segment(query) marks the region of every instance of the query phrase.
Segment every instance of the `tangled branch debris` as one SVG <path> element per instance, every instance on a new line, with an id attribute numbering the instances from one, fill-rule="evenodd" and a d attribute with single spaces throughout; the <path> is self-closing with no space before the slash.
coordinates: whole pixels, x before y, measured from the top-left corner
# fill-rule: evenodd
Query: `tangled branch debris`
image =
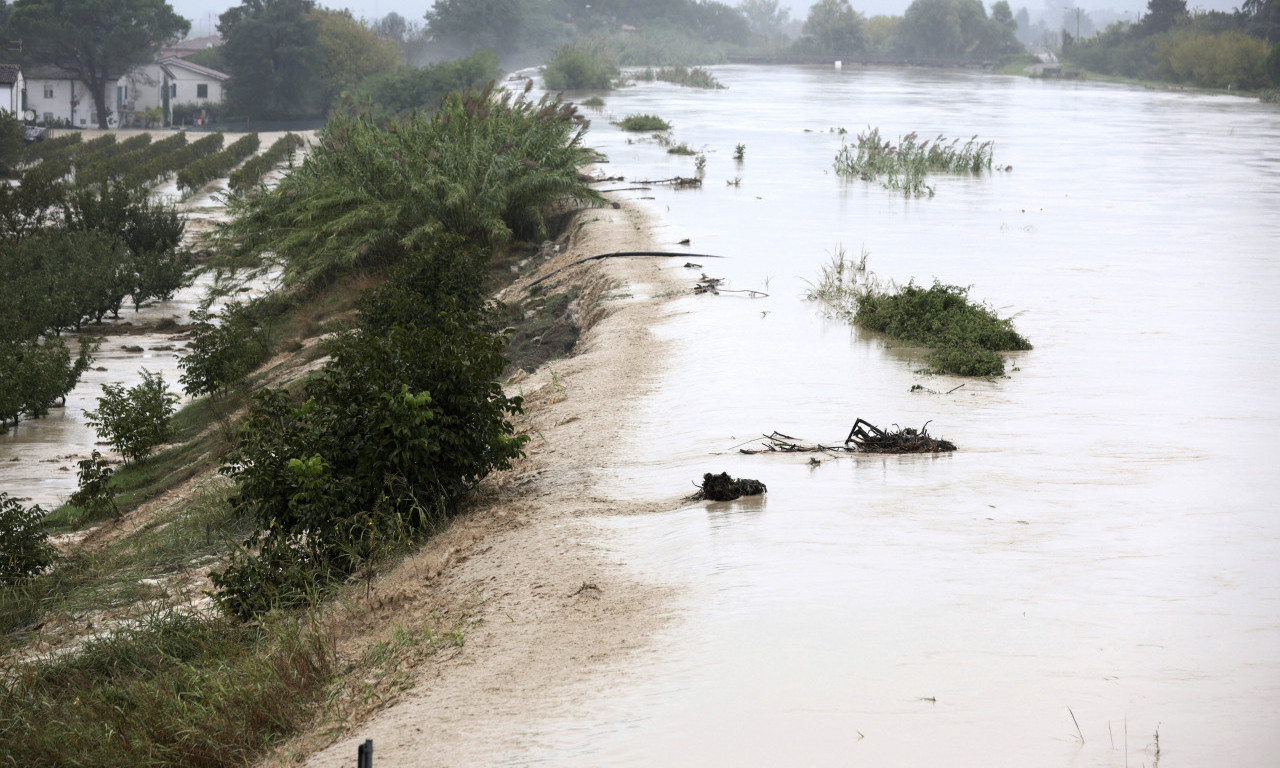
<path id="1" fill-rule="evenodd" d="M 718 295 L 723 292 L 730 293 L 744 293 L 753 298 L 758 296 L 763 297 L 768 297 L 767 293 L 750 289 L 731 289 L 723 288 L 722 285 L 724 278 L 716 278 L 710 277 L 703 273 L 694 288 L 693 292 L 695 295 L 709 293 L 714 295 Z M 684 266 L 688 267 L 691 265 L 687 264 Z"/>
<path id="2" fill-rule="evenodd" d="M 799 439 L 775 431 L 756 440 L 762 446 L 758 448 L 740 448 L 741 453 L 751 455 L 765 453 L 821 453 L 836 454 L 859 453 L 887 453 L 892 454 L 915 453 L 935 453 L 956 451 L 956 446 L 952 442 L 930 436 L 927 432 L 927 423 L 918 430 L 910 427 L 884 430 L 858 417 L 843 444 L 834 445 L 820 444 L 809 444 Z"/>
<path id="3" fill-rule="evenodd" d="M 726 473 L 715 474 L 705 473 L 702 484 L 690 500 L 730 501 L 745 496 L 763 494 L 767 489 L 765 485 L 757 480 L 744 478 L 734 479 Z"/>

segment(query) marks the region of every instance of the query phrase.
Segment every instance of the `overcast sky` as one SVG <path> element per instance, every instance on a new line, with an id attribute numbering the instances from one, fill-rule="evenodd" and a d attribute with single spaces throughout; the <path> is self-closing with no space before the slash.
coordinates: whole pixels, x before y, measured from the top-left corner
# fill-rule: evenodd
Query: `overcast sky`
<path id="1" fill-rule="evenodd" d="M 393 11 L 412 21 L 421 22 L 425 13 L 433 4 L 427 0 L 320 0 L 319 4 L 327 7 L 348 8 L 359 18 L 378 19 Z M 218 15 L 227 8 L 240 3 L 226 0 L 169 0 L 178 13 L 193 22 L 192 36 L 214 34 Z M 883 14 L 901 15 L 911 0 L 851 0 L 852 7 L 868 16 Z M 1094 9 L 1111 9 L 1117 12 L 1130 11 L 1140 16 L 1147 6 L 1147 0 L 1076 0 L 1076 4 L 1087 12 Z M 1014 12 L 1025 5 L 1034 17 L 1043 15 L 1045 9 L 1072 5 L 1072 0 L 1008 0 Z M 1188 8 L 1195 9 L 1231 11 L 1243 0 L 1188 0 Z M 805 17 L 812 0 L 782 0 L 783 4 L 791 9 L 792 17 L 801 20 Z M 988 9 L 996 0 L 983 0 Z M 738 0 L 727 0 L 729 5 L 736 5 Z"/>

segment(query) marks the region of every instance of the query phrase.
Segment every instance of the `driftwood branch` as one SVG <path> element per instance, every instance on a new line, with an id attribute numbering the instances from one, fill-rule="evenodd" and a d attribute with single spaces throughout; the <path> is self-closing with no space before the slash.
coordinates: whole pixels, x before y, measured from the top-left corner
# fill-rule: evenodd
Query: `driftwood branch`
<path id="1" fill-rule="evenodd" d="M 674 257 L 687 258 L 691 257 L 704 258 L 726 258 L 722 256 L 706 254 L 700 254 L 648 251 L 620 251 L 616 252 L 595 255 L 581 259 L 557 269 L 535 280 L 527 285 L 526 289 L 530 288 L 569 268 L 591 261 L 609 258 L 624 257 Z"/>

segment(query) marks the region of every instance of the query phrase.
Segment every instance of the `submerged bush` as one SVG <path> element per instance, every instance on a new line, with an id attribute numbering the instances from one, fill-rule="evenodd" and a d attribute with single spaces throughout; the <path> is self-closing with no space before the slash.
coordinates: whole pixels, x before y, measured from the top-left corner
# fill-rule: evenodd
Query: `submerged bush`
<path id="1" fill-rule="evenodd" d="M 633 114 L 616 123 L 624 131 L 642 132 L 665 131 L 670 130 L 671 125 L 658 116 L 650 114 Z"/>
<path id="2" fill-rule="evenodd" d="M 906 342 L 936 348 L 928 360 L 935 372 L 972 376 L 1001 375 L 1004 371 L 1003 361 L 995 352 L 1031 349 L 1031 344 L 1014 330 L 1011 319 L 1000 318 L 989 308 L 969 301 L 967 288 L 935 282 L 929 289 L 910 284 L 895 292 L 867 292 L 858 299 L 854 322 L 867 329 L 883 333 Z"/>

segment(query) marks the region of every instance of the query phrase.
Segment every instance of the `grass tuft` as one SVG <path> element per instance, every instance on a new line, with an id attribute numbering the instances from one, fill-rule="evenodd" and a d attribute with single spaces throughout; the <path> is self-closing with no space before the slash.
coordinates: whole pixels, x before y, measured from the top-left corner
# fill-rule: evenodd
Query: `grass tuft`
<path id="1" fill-rule="evenodd" d="M 616 123 L 622 130 L 636 132 L 666 131 L 671 129 L 671 125 L 658 116 L 650 114 L 633 114 Z"/>
<path id="2" fill-rule="evenodd" d="M 994 141 L 979 142 L 976 135 L 961 145 L 958 138 L 949 142 L 941 135 L 932 140 L 919 141 L 918 135 L 913 132 L 901 138 L 897 147 L 881 137 L 877 127 L 858 135 L 856 145 L 843 144 L 833 163 L 836 171 L 840 176 L 860 178 L 865 181 L 879 181 L 885 188 L 900 191 L 907 197 L 933 197 L 936 189 L 924 182 L 928 173 L 943 173 L 977 175 L 991 170 Z"/>

